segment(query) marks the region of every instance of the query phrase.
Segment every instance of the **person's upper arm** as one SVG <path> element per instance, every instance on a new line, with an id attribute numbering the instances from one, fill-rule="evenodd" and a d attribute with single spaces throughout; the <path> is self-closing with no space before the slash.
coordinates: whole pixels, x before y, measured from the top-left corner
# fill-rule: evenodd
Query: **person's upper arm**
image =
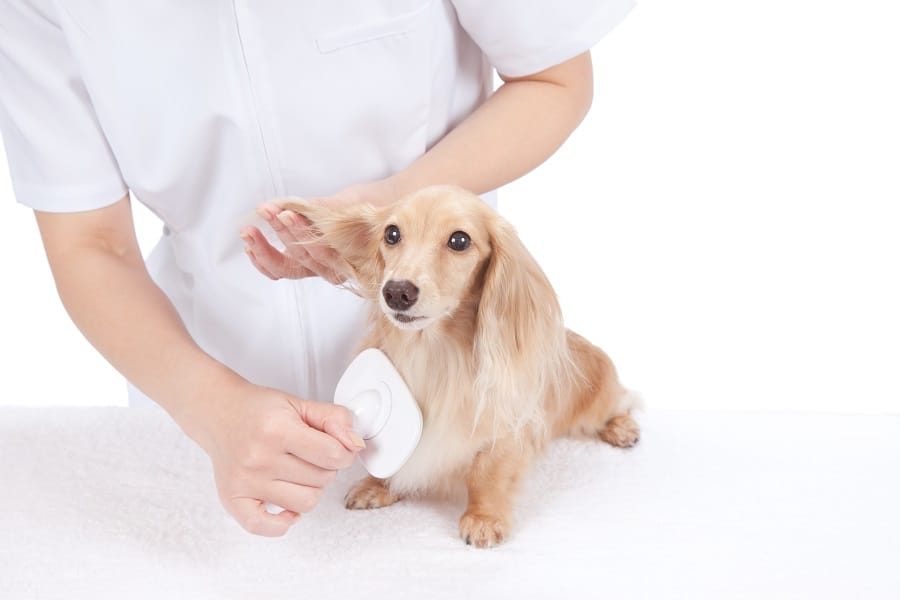
<path id="1" fill-rule="evenodd" d="M 35 210 L 34 212 L 47 257 L 54 270 L 61 262 L 78 261 L 82 250 L 94 251 L 98 250 L 136 264 L 144 265 L 136 237 L 129 196 L 126 194 L 112 203 L 92 210 L 73 212 L 55 212 Z"/>
<path id="2" fill-rule="evenodd" d="M 73 212 L 97 209 L 118 201 L 128 192 L 110 147 L 98 121 L 88 93 L 57 17 L 53 2 L 37 0 L 4 0 L 0 5 L 0 128 L 17 201 L 42 212 Z"/>
<path id="3" fill-rule="evenodd" d="M 634 0 L 567 0 L 560 2 L 545 0 L 452 0 L 462 26 L 500 74 L 509 78 L 521 77 L 542 71 L 566 61 L 588 50 L 621 21 L 634 5 Z"/>

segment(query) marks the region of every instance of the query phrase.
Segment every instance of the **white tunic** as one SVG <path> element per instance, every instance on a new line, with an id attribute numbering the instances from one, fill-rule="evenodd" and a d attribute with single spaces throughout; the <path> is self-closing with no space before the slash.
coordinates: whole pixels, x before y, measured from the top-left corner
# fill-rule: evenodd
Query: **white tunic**
<path id="1" fill-rule="evenodd" d="M 362 333 L 363 317 L 359 299 L 318 279 L 273 282 L 256 272 L 243 253 L 237 230 L 258 203 L 281 195 L 324 196 L 355 183 L 383 178 L 409 165 L 485 100 L 491 92 L 492 66 L 508 77 L 535 73 L 584 52 L 619 22 L 631 8 L 633 0 L 59 0 L 1 0 L 0 5 L 0 124 L 17 201 L 41 211 L 66 212 L 103 208 L 130 192 L 165 222 L 164 235 L 147 262 L 152 276 L 173 302 L 193 337 L 206 351 L 252 381 L 313 399 L 328 400 Z"/>

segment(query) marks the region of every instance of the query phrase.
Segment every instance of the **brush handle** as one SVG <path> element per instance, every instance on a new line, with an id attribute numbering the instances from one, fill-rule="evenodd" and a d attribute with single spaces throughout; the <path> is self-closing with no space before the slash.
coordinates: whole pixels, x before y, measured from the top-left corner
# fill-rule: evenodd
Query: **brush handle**
<path id="1" fill-rule="evenodd" d="M 335 403 L 346 407 L 353 415 L 353 428 L 364 440 L 368 440 L 376 436 L 384 427 L 391 413 L 391 390 L 386 384 L 380 381 L 376 381 L 369 387 L 360 391 L 348 400 L 335 399 Z"/>
<path id="2" fill-rule="evenodd" d="M 276 515 L 280 514 L 285 511 L 285 509 L 277 505 L 267 502 L 263 504 L 266 511 L 271 514 Z"/>

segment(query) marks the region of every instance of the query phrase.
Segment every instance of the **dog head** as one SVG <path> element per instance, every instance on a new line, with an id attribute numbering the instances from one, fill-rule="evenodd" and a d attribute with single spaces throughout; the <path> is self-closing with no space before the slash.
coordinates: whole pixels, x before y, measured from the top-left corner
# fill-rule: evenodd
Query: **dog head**
<path id="1" fill-rule="evenodd" d="M 358 274 L 377 284 L 370 297 L 377 302 L 385 317 L 396 327 L 406 330 L 425 329 L 443 319 L 453 317 L 462 304 L 476 300 L 484 270 L 492 253 L 492 211 L 476 196 L 457 188 L 433 187 L 427 188 L 400 201 L 381 215 L 381 223 L 373 229 L 377 244 L 375 260 L 354 265 Z"/>

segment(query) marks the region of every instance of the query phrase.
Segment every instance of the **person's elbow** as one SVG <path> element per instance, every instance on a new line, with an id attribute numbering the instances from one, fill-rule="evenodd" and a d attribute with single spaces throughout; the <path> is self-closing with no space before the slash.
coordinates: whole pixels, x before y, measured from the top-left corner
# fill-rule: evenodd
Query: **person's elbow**
<path id="1" fill-rule="evenodd" d="M 513 78 L 501 76 L 505 83 L 520 81 L 538 82 L 552 87 L 557 96 L 560 107 L 570 118 L 573 122 L 573 127 L 577 126 L 587 115 L 592 105 L 594 96 L 593 69 L 590 50 L 542 71 L 526 76 Z"/>

